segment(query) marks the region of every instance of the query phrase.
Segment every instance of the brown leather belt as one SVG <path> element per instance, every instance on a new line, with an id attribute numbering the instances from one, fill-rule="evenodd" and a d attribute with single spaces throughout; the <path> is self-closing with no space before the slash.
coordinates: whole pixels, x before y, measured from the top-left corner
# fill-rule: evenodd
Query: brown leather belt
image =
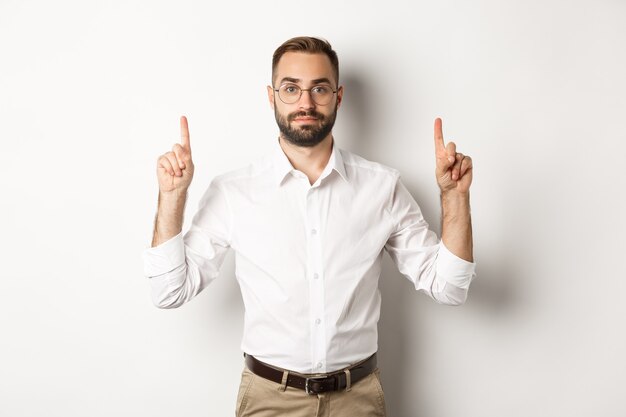
<path id="1" fill-rule="evenodd" d="M 284 371 L 289 373 L 285 385 L 304 390 L 308 395 L 317 394 L 332 391 L 338 391 L 347 388 L 372 373 L 377 367 L 376 353 L 365 360 L 344 369 L 328 374 L 319 374 L 305 375 L 273 367 L 258 360 L 252 356 L 245 354 L 245 364 L 250 371 L 259 376 L 277 383 L 282 384 Z"/>

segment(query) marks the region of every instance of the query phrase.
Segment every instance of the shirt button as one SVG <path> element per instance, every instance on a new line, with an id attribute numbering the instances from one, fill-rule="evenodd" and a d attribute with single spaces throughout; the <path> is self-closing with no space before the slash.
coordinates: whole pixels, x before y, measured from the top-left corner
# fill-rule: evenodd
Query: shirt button
<path id="1" fill-rule="evenodd" d="M 321 322 L 321 321 L 318 317 L 315 321 L 315 323 L 319 325 Z"/>
<path id="2" fill-rule="evenodd" d="M 314 273 L 313 278 L 317 280 L 319 278 L 319 274 L 318 273 Z"/>
<path id="3" fill-rule="evenodd" d="M 320 362 L 318 362 L 316 366 L 317 368 L 321 368 L 322 367 L 322 363 Z"/>
<path id="4" fill-rule="evenodd" d="M 317 234 L 317 230 L 316 229 L 312 229 L 311 232 L 312 235 L 316 235 Z"/>

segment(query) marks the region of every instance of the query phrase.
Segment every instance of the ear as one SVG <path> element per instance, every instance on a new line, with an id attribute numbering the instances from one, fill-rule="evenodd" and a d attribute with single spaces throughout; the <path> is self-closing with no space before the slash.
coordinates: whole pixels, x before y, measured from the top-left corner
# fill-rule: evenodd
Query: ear
<path id="1" fill-rule="evenodd" d="M 344 90 L 343 87 L 344 86 L 340 86 L 337 91 L 337 108 L 339 108 L 341 104 Z"/>
<path id="2" fill-rule="evenodd" d="M 274 99 L 275 95 L 272 87 L 268 85 L 267 88 L 268 98 L 271 109 L 274 110 L 274 104 L 275 106 Z"/>

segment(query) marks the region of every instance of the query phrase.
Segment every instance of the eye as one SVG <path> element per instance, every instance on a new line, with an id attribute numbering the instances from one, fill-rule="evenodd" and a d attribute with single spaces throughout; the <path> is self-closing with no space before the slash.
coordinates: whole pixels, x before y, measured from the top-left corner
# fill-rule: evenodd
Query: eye
<path id="1" fill-rule="evenodd" d="M 330 87 L 329 86 L 321 85 L 312 88 L 312 92 L 318 95 L 325 95 L 330 93 L 331 91 Z"/>
<path id="2" fill-rule="evenodd" d="M 283 91 L 288 94 L 297 94 L 300 88 L 295 85 L 289 84 L 288 85 L 284 85 L 282 88 Z"/>

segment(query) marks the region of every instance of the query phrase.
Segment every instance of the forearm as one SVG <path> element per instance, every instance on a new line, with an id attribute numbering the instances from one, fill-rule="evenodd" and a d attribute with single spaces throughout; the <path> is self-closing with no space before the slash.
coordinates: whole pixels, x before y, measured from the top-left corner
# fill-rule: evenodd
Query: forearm
<path id="1" fill-rule="evenodd" d="M 155 225 L 153 247 L 145 249 L 143 253 L 144 267 L 144 274 L 150 281 L 152 289 L 152 298 L 155 305 L 160 308 L 172 308 L 180 306 L 189 301 L 202 291 L 211 282 L 219 276 L 219 271 L 230 245 L 230 214 L 224 194 L 213 181 L 200 201 L 198 210 L 183 238 L 182 232 L 183 216 L 187 192 L 172 196 L 166 192 L 159 195 L 159 205 Z"/>
<path id="2" fill-rule="evenodd" d="M 442 240 L 446 247 L 456 256 L 469 262 L 473 262 L 473 245 L 469 193 L 460 193 L 456 191 L 446 191 L 441 194 L 442 220 Z"/>
<path id="3" fill-rule="evenodd" d="M 182 230 L 184 215 L 184 211 L 187 195 L 187 190 L 178 192 L 166 193 L 161 192 L 159 193 L 157 214 L 155 220 L 154 230 L 152 243 L 152 247 L 157 246 L 166 241 L 179 234 Z"/>

